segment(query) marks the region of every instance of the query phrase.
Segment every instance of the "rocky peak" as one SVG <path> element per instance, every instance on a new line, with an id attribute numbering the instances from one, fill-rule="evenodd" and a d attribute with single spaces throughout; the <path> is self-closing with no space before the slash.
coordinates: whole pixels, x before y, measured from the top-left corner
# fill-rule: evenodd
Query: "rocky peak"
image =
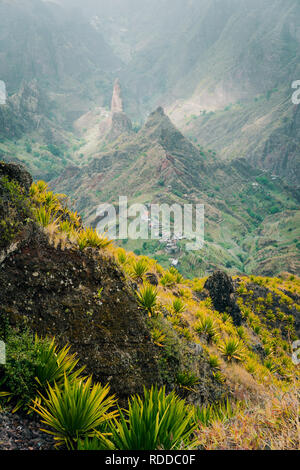
<path id="1" fill-rule="evenodd" d="M 113 94 L 111 104 L 111 113 L 122 113 L 123 111 L 123 102 L 121 94 L 121 87 L 119 79 L 116 79 L 114 85 Z"/>

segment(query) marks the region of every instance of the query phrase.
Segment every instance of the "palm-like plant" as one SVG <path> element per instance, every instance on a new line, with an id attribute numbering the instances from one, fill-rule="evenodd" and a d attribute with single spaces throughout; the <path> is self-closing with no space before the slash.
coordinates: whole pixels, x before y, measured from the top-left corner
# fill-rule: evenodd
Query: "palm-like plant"
<path id="1" fill-rule="evenodd" d="M 69 449 L 73 449 L 77 447 L 77 442 L 88 437 L 94 437 L 97 433 L 104 441 L 106 437 L 104 433 L 98 431 L 107 421 L 116 418 L 117 412 L 110 409 L 116 405 L 116 401 L 114 396 L 109 396 L 110 387 L 107 384 L 104 388 L 99 384 L 92 384 L 92 378 L 71 380 L 66 375 L 62 388 L 55 383 L 53 387 L 49 386 L 46 392 L 46 397 L 40 394 L 42 401 L 36 399 L 31 408 L 39 414 L 42 419 L 42 423 L 46 424 L 51 430 L 44 429 L 45 432 L 53 435 L 58 445 L 66 444 Z"/>
<path id="2" fill-rule="evenodd" d="M 42 206 L 38 208 L 37 208 L 35 212 L 36 219 L 39 224 L 44 227 L 46 227 L 49 225 L 53 223 L 58 223 L 59 218 L 56 218 L 56 212 L 53 213 L 51 209 L 47 209 L 46 207 Z"/>
<path id="3" fill-rule="evenodd" d="M 153 328 L 151 331 L 151 336 L 154 343 L 155 344 L 160 347 L 164 347 L 164 344 L 166 336 L 159 328 Z"/>
<path id="4" fill-rule="evenodd" d="M 48 384 L 52 384 L 55 382 L 59 384 L 63 382 L 65 376 L 68 376 L 69 380 L 73 380 L 79 377 L 85 368 L 85 367 L 75 370 L 78 363 L 79 359 L 76 359 L 76 354 L 69 354 L 71 348 L 67 345 L 59 350 L 54 339 L 49 343 L 45 341 L 41 341 L 36 335 L 35 339 L 35 343 L 38 353 L 38 359 L 35 371 L 37 382 L 41 388 L 45 388 Z"/>
<path id="5" fill-rule="evenodd" d="M 125 412 L 120 411 L 120 421 L 115 420 L 110 424 L 111 439 L 115 445 L 116 449 L 123 450 L 148 450 L 163 449 L 165 450 L 191 448 L 194 444 L 191 440 L 191 436 L 196 427 L 193 417 L 194 413 L 184 400 L 178 398 L 174 392 L 166 396 L 165 387 L 160 389 L 152 386 L 151 390 L 144 389 L 144 397 L 134 396 L 129 401 L 129 410 Z"/>
<path id="6" fill-rule="evenodd" d="M 216 341 L 219 335 L 218 330 L 216 323 L 210 316 L 206 315 L 199 315 L 199 320 L 195 326 L 195 330 L 199 335 L 203 335 L 207 338 L 208 342 L 212 341 Z"/>
<path id="7" fill-rule="evenodd" d="M 238 361 L 242 361 L 244 358 L 244 354 L 245 350 L 242 342 L 239 340 L 235 338 L 228 338 L 224 340 L 224 341 L 220 346 L 219 348 L 223 355 L 226 359 L 229 363 L 230 362 L 234 359 Z"/>
<path id="8" fill-rule="evenodd" d="M 176 313 L 174 314 L 179 314 L 183 313 L 185 309 L 185 305 L 182 301 L 181 299 L 177 298 L 173 301 L 172 305 L 173 311 Z"/>
<path id="9" fill-rule="evenodd" d="M 160 281 L 163 286 L 166 287 L 170 287 L 175 285 L 176 283 L 176 279 L 174 275 L 168 271 L 163 275 L 163 276 Z"/>
<path id="10" fill-rule="evenodd" d="M 137 293 L 138 302 L 148 313 L 150 317 L 153 313 L 154 309 L 156 305 L 157 299 L 157 295 L 158 293 L 156 288 L 149 284 L 145 284 Z"/>
<path id="11" fill-rule="evenodd" d="M 77 242 L 80 250 L 84 250 L 87 247 L 101 248 L 105 248 L 110 245 L 112 241 L 108 239 L 103 235 L 99 235 L 97 231 L 92 228 L 88 228 L 80 231 L 77 237 Z"/>
<path id="12" fill-rule="evenodd" d="M 131 272 L 133 278 L 138 280 L 142 280 L 144 276 L 148 269 L 148 265 L 145 260 L 141 259 L 138 260 L 133 262 Z"/>

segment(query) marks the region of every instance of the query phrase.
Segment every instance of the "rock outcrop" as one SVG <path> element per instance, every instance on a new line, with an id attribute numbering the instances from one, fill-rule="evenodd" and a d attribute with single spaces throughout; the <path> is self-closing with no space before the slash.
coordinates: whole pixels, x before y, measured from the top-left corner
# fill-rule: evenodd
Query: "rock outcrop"
<path id="1" fill-rule="evenodd" d="M 207 280 L 204 287 L 209 293 L 213 303 L 215 309 L 220 312 L 224 312 L 226 311 L 232 316 L 234 324 L 237 326 L 241 325 L 242 318 L 239 306 L 237 305 L 234 293 L 234 287 L 233 283 L 232 278 L 228 276 L 225 272 L 221 271 L 216 271 Z"/>
<path id="2" fill-rule="evenodd" d="M 26 197 L 20 184 L 28 185 L 28 174 L 23 173 L 19 167 L 1 163 L 1 175 L 5 175 L 7 179 L 0 178 L 1 221 L 9 218 L 14 230 L 5 249 L 5 256 L 0 257 L 0 322 L 8 319 L 11 325 L 28 327 L 39 335 L 55 336 L 60 346 L 69 343 L 79 356 L 81 364 L 87 364 L 86 373 L 92 373 L 95 379 L 104 383 L 109 382 L 113 391 L 125 402 L 127 397 L 133 393 L 141 392 L 144 386 L 161 383 L 156 357 L 156 351 L 151 339 L 143 314 L 140 310 L 133 291 L 127 282 L 122 272 L 108 253 L 92 249 L 88 249 L 83 252 L 74 247 L 64 249 L 60 246 L 56 247 L 49 242 L 49 238 L 41 227 L 37 226 L 30 215 L 21 214 L 18 201 L 26 203 Z M 7 190 L 7 180 L 12 184 Z M 102 289 L 100 298 L 97 293 Z M 22 225 L 19 220 L 23 216 Z"/>
<path id="3" fill-rule="evenodd" d="M 114 113 L 122 113 L 123 111 L 123 102 L 121 94 L 121 87 L 119 79 L 116 79 L 115 83 L 114 84 L 113 94 L 111 104 L 111 112 Z"/>

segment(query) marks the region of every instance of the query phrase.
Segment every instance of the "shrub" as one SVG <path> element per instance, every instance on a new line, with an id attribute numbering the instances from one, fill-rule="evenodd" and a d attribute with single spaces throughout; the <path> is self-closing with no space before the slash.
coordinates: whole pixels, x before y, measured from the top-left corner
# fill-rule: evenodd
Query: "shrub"
<path id="1" fill-rule="evenodd" d="M 193 444 L 191 440 L 191 436 L 195 429 L 196 425 L 193 419 L 193 412 L 188 405 L 173 392 L 166 396 L 165 387 L 159 389 L 153 386 L 150 390 L 144 389 L 144 397 L 134 396 L 129 401 L 129 410 L 122 412 L 120 409 L 120 421 L 114 420 L 110 427 L 112 435 L 111 439 L 118 450 L 149 450 L 162 449 L 167 450 L 192 448 Z"/>
<path id="2" fill-rule="evenodd" d="M 149 316 L 151 316 L 156 305 L 157 297 L 157 289 L 151 285 L 149 284 L 145 284 L 140 290 L 137 294 L 138 301 L 141 306 L 148 312 Z"/>
<path id="3" fill-rule="evenodd" d="M 63 387 L 60 387 L 55 383 L 53 387 L 49 386 L 46 392 L 46 397 L 41 394 L 42 402 L 36 400 L 31 408 L 39 414 L 42 419 L 42 423 L 46 424 L 51 430 L 44 429 L 45 432 L 54 436 L 58 446 L 65 443 L 68 449 L 75 449 L 79 440 L 89 437 L 93 437 L 97 434 L 105 441 L 106 435 L 100 430 L 107 421 L 117 416 L 117 411 L 110 411 L 111 408 L 115 406 L 116 402 L 114 396 L 109 396 L 110 389 L 108 385 L 104 387 L 97 383 L 93 385 L 91 377 L 87 379 L 78 379 L 71 381 L 66 375 L 64 379 Z"/>

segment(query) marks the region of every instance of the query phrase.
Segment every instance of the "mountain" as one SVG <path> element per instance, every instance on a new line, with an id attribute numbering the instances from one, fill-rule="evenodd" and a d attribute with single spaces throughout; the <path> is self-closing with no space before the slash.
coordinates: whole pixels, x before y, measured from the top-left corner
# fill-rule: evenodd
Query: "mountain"
<path id="1" fill-rule="evenodd" d="M 130 396 L 137 393 L 143 398 L 143 387 L 164 386 L 167 394 L 175 392 L 184 418 L 192 419 L 199 431 L 192 435 L 202 447 L 265 449 L 267 441 L 271 449 L 296 449 L 299 438 L 296 426 L 298 415 L 295 381 L 298 377 L 297 366 L 291 356 L 299 328 L 299 277 L 284 272 L 277 278 L 238 276 L 231 278 L 226 272 L 218 271 L 208 278 L 187 280 L 174 269 L 166 271 L 155 261 L 145 257 L 139 257 L 115 246 L 89 229 L 84 228 L 78 215 L 70 210 L 63 195 L 50 192 L 45 182 L 33 184 L 31 176 L 22 166 L 0 162 L 0 338 L 7 344 L 7 361 L 0 365 L 1 400 L 0 419 L 0 448 L 53 448 L 55 441 L 43 439 L 36 427 L 52 431 L 65 443 L 69 443 L 73 432 L 72 448 L 77 448 L 78 431 L 80 437 L 87 437 L 74 419 L 78 408 L 71 409 L 73 386 L 80 407 L 89 413 L 98 389 L 101 405 L 106 397 L 118 399 L 120 408 L 127 407 Z M 67 423 L 72 422 L 70 434 L 57 429 L 56 420 L 41 424 L 36 412 L 40 407 Z M 50 398 L 55 395 L 64 406 L 64 417 L 51 405 Z M 156 426 L 160 416 L 156 412 L 147 414 L 147 423 Z M 151 306 L 143 294 L 146 280 L 153 298 Z M 158 133 L 153 124 L 158 118 L 155 114 L 144 132 Z M 155 398 L 150 401 L 151 408 L 164 401 Z M 184 140 L 178 143 L 178 152 L 186 145 Z M 212 444 L 216 432 L 221 433 L 216 443 Z M 93 374 L 93 382 L 86 382 L 88 374 Z M 144 438 L 138 426 L 137 439 Z M 35 399 L 30 413 L 24 413 Z M 100 443 L 107 449 L 109 444 L 106 440 Z M 87 400 L 88 408 L 82 403 L 82 396 Z M 159 119 L 166 120 L 159 109 Z M 145 425 L 143 412 L 140 419 Z"/>
<path id="2" fill-rule="evenodd" d="M 183 242 L 178 242 L 172 257 L 180 260 L 182 272 L 189 276 L 223 267 L 231 268 L 235 271 L 255 272 L 266 275 L 275 274 L 285 269 L 291 272 L 298 272 L 299 264 L 294 255 L 297 250 L 297 228 L 299 224 L 299 194 L 280 179 L 251 166 L 245 159 L 237 159 L 230 162 L 221 162 L 216 154 L 194 145 L 175 127 L 160 107 L 150 115 L 145 125 L 136 133 L 123 129 L 123 133 L 114 139 L 97 140 L 97 134 L 81 149 L 86 159 L 80 165 L 67 167 L 60 177 L 52 181 L 51 185 L 59 192 L 63 191 L 70 195 L 86 222 L 97 225 L 97 207 L 102 203 L 118 204 L 118 195 L 127 195 L 129 204 L 136 202 L 145 204 L 158 203 L 178 204 L 196 203 L 205 205 L 205 247 L 202 251 L 187 255 Z M 127 240 L 126 247 L 154 256 L 167 266 L 171 262 L 167 247 L 156 241 Z M 113 122 L 110 117 L 107 122 Z"/>

